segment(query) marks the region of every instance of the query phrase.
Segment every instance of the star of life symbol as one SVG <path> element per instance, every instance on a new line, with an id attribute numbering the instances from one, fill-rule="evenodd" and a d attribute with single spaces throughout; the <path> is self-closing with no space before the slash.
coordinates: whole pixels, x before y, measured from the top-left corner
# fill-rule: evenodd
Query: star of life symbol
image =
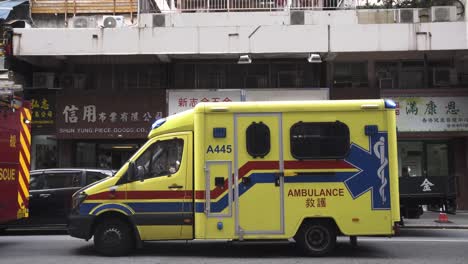
<path id="1" fill-rule="evenodd" d="M 388 160 L 385 156 L 385 138 L 380 136 L 380 140 L 374 144 L 373 148 L 374 154 L 379 160 L 380 158 L 380 165 L 378 169 L 377 170 L 377 175 L 381 182 L 381 185 L 379 189 L 379 193 L 382 200 L 382 204 L 386 203 L 385 188 L 388 183 L 387 179 L 385 176 L 385 168 L 388 164 Z"/>
<path id="2" fill-rule="evenodd" d="M 420 186 L 423 187 L 423 190 L 421 191 L 426 192 L 433 191 L 431 190 L 431 186 L 434 186 L 434 184 L 432 183 L 426 178 Z"/>

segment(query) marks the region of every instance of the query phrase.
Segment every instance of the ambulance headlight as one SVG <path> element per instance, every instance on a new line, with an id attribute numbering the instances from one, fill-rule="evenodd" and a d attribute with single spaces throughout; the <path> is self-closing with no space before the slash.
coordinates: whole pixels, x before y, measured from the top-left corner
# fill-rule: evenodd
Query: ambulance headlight
<path id="1" fill-rule="evenodd" d="M 74 194 L 72 198 L 72 210 L 74 211 L 78 209 L 78 208 L 83 202 L 87 197 L 87 194 L 84 192 L 78 192 Z"/>

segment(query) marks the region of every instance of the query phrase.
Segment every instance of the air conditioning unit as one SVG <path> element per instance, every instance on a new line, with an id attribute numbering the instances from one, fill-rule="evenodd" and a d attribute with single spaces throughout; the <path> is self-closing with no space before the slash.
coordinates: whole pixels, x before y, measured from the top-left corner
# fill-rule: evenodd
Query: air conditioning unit
<path id="1" fill-rule="evenodd" d="M 455 85 L 457 81 L 456 71 L 452 68 L 446 67 L 435 67 L 432 72 L 433 76 L 433 85 L 436 86 L 446 86 Z"/>
<path id="2" fill-rule="evenodd" d="M 106 28 L 117 28 L 125 26 L 124 20 L 124 16 L 103 16 L 100 26 Z"/>
<path id="3" fill-rule="evenodd" d="M 393 78 L 380 78 L 379 81 L 379 88 L 382 89 L 393 89 L 394 87 L 394 82 Z"/>
<path id="4" fill-rule="evenodd" d="M 418 13 L 418 9 L 410 8 L 406 8 L 402 9 L 398 9 L 398 23 L 418 23 L 419 21 Z"/>
<path id="5" fill-rule="evenodd" d="M 431 9 L 431 18 L 432 22 L 441 22 L 456 21 L 457 17 L 457 10 L 456 6 L 432 6 Z"/>
<path id="6" fill-rule="evenodd" d="M 68 24 L 69 27 L 74 28 L 95 28 L 97 27 L 97 23 L 95 17 L 91 16 L 87 17 L 88 16 L 76 16 L 71 18 Z"/>
<path id="7" fill-rule="evenodd" d="M 33 75 L 33 87 L 36 88 L 55 88 L 55 74 L 50 72 L 34 72 Z"/>
<path id="8" fill-rule="evenodd" d="M 84 89 L 86 86 L 86 75 L 84 74 L 63 74 L 60 79 L 60 87 L 64 89 Z"/>

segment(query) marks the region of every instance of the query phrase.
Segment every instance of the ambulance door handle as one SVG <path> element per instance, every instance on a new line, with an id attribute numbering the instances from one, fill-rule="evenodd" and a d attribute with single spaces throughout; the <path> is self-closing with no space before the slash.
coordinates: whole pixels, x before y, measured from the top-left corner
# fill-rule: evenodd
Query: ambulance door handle
<path id="1" fill-rule="evenodd" d="M 284 172 L 278 172 L 280 173 L 276 173 L 275 176 L 275 186 L 278 187 L 280 186 L 280 178 L 283 177 L 284 177 Z"/>
<path id="2" fill-rule="evenodd" d="M 183 188 L 183 186 L 175 184 L 173 184 L 167 187 L 170 189 L 179 189 Z"/>
<path id="3" fill-rule="evenodd" d="M 46 194 L 39 194 L 39 198 L 48 198 L 52 195 L 48 193 Z"/>

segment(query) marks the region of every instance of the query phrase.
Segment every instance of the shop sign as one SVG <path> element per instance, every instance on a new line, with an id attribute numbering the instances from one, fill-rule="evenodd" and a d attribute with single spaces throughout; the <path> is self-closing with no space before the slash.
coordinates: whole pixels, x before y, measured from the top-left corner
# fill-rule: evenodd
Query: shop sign
<path id="1" fill-rule="evenodd" d="M 320 88 L 318 89 L 247 89 L 225 90 L 168 90 L 168 113 L 173 114 L 178 113 L 186 110 L 191 109 L 201 102 L 228 102 L 251 101 L 274 101 L 297 100 L 329 100 L 329 90 L 326 88 Z"/>
<path id="2" fill-rule="evenodd" d="M 138 94 L 134 93 L 127 95 L 90 95 L 86 96 L 78 95 L 65 95 L 57 97 L 57 138 L 146 138 L 154 121 L 165 116 L 164 91 L 158 91 L 151 94 L 142 93 Z"/>
<path id="3" fill-rule="evenodd" d="M 406 132 L 435 131 L 433 132 L 452 131 L 468 131 L 468 97 L 400 97 L 392 99 L 398 104 L 396 110 L 398 131 Z"/>
<path id="4" fill-rule="evenodd" d="M 201 102 L 237 102 L 241 101 L 241 90 L 167 90 L 168 102 L 168 114 L 175 114 L 187 110 L 191 109 Z"/>
<path id="5" fill-rule="evenodd" d="M 319 88 L 317 89 L 249 89 L 245 90 L 245 97 L 246 101 L 287 101 L 310 100 L 329 100 L 329 88 Z"/>
<path id="6" fill-rule="evenodd" d="M 30 98 L 32 109 L 32 124 L 33 128 L 41 128 L 54 125 L 55 123 L 55 94 L 44 94 L 40 95 L 34 95 Z"/>

